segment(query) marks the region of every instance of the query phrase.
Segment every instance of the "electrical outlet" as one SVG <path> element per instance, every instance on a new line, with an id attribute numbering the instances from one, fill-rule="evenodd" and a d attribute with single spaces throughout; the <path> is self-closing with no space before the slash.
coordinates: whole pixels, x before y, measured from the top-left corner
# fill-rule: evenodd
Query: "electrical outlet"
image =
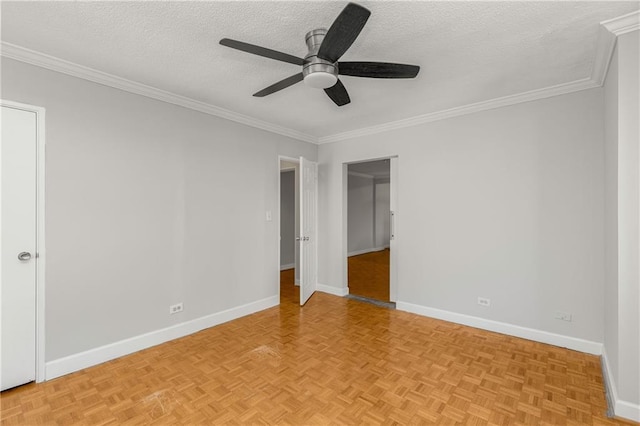
<path id="1" fill-rule="evenodd" d="M 489 307 L 490 305 L 490 299 L 481 297 L 478 297 L 477 303 L 480 305 L 485 307 Z"/>
<path id="2" fill-rule="evenodd" d="M 573 321 L 572 320 L 572 315 L 573 314 L 560 311 L 556 311 L 555 314 L 554 318 L 557 319 L 569 322 Z"/>
<path id="3" fill-rule="evenodd" d="M 183 302 L 176 304 L 170 306 L 169 311 L 170 314 L 175 314 L 183 311 Z"/>

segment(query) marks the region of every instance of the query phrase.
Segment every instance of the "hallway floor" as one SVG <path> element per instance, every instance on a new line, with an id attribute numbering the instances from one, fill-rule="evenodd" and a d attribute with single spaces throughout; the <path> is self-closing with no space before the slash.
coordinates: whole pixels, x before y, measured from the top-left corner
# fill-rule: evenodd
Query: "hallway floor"
<path id="1" fill-rule="evenodd" d="M 348 258 L 348 279 L 349 293 L 352 294 L 386 302 L 390 301 L 389 281 L 390 265 L 390 249 L 385 249 L 380 251 L 367 253 Z"/>

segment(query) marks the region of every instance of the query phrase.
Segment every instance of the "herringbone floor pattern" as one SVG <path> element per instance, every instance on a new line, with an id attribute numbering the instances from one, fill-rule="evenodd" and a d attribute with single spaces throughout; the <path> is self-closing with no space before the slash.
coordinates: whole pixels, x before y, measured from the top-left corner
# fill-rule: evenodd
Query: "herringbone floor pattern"
<path id="1" fill-rule="evenodd" d="M 290 272 L 283 272 L 283 278 L 291 280 L 283 284 L 280 306 L 42 384 L 34 384 L 1 393 L 1 425 L 74 424 L 98 425 L 109 424 L 144 425 L 248 424 L 318 425 L 323 424 L 549 424 L 572 425 L 620 423 L 604 417 L 605 404 L 599 359 L 593 356 L 388 309 L 317 292 L 302 309 L 298 305 Z"/>

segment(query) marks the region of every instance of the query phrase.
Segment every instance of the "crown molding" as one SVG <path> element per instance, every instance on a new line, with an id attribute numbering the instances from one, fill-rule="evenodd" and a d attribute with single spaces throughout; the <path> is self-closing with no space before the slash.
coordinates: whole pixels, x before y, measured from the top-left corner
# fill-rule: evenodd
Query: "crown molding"
<path id="1" fill-rule="evenodd" d="M 555 96 L 598 87 L 600 86 L 590 78 L 586 78 L 571 82 L 508 96 L 493 99 L 450 109 L 421 115 L 410 118 L 387 123 L 319 138 L 318 143 L 321 144 L 337 142 L 342 140 L 365 136 L 408 127 L 412 127 L 417 125 L 492 109 Z"/>
<path id="2" fill-rule="evenodd" d="M 547 98 L 603 86 L 615 47 L 617 36 L 640 29 L 640 10 L 616 18 L 601 22 L 598 36 L 596 56 L 590 77 L 570 82 L 444 110 L 420 115 L 413 117 L 318 138 L 311 135 L 241 114 L 219 107 L 119 77 L 6 42 L 0 43 L 0 55 L 6 57 L 105 85 L 233 121 L 253 127 L 299 140 L 317 144 L 331 143 L 353 138 L 390 131 L 511 105 Z"/>
<path id="3" fill-rule="evenodd" d="M 213 105 L 179 95 L 100 71 L 3 41 L 0 45 L 0 55 L 4 57 L 27 63 L 58 72 L 80 78 L 100 84 L 169 103 L 250 126 L 256 128 L 307 142 L 317 143 L 317 138 L 312 136 L 292 129 L 277 125 Z"/>
<path id="4" fill-rule="evenodd" d="M 596 55 L 591 74 L 591 79 L 600 86 L 602 86 L 606 78 L 615 47 L 617 38 L 615 34 L 609 31 L 602 23 L 599 28 L 596 51 Z"/>
<path id="5" fill-rule="evenodd" d="M 430 113 L 392 122 L 318 138 L 318 144 L 331 143 L 362 136 L 366 136 L 440 120 L 506 106 L 570 93 L 593 88 L 600 87 L 604 84 L 616 43 L 617 36 L 640 29 L 640 11 L 635 11 L 628 14 L 602 22 L 600 24 L 596 52 L 596 56 L 590 77 L 571 82 L 545 88 L 466 105 L 446 110 Z"/>
<path id="6" fill-rule="evenodd" d="M 596 82 L 602 87 L 606 78 L 615 47 L 618 36 L 633 31 L 640 30 L 640 11 L 635 11 L 628 14 L 602 22 L 601 21 L 598 36 L 596 56 L 591 75 L 591 79 Z"/>
<path id="7" fill-rule="evenodd" d="M 633 31 L 640 30 L 640 10 L 638 10 L 625 15 L 601 22 L 601 26 L 605 28 L 610 32 L 616 36 L 617 36 Z"/>

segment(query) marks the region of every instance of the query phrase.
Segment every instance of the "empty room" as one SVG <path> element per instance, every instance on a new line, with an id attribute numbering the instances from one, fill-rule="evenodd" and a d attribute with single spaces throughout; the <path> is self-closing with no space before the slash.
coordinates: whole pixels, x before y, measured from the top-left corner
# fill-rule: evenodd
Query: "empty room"
<path id="1" fill-rule="evenodd" d="M 0 202 L 0 421 L 1 425 L 203 424 L 559 424 L 639 424 L 640 412 L 640 2 L 636 1 L 91 1 L 4 1 L 0 1 Z"/>

